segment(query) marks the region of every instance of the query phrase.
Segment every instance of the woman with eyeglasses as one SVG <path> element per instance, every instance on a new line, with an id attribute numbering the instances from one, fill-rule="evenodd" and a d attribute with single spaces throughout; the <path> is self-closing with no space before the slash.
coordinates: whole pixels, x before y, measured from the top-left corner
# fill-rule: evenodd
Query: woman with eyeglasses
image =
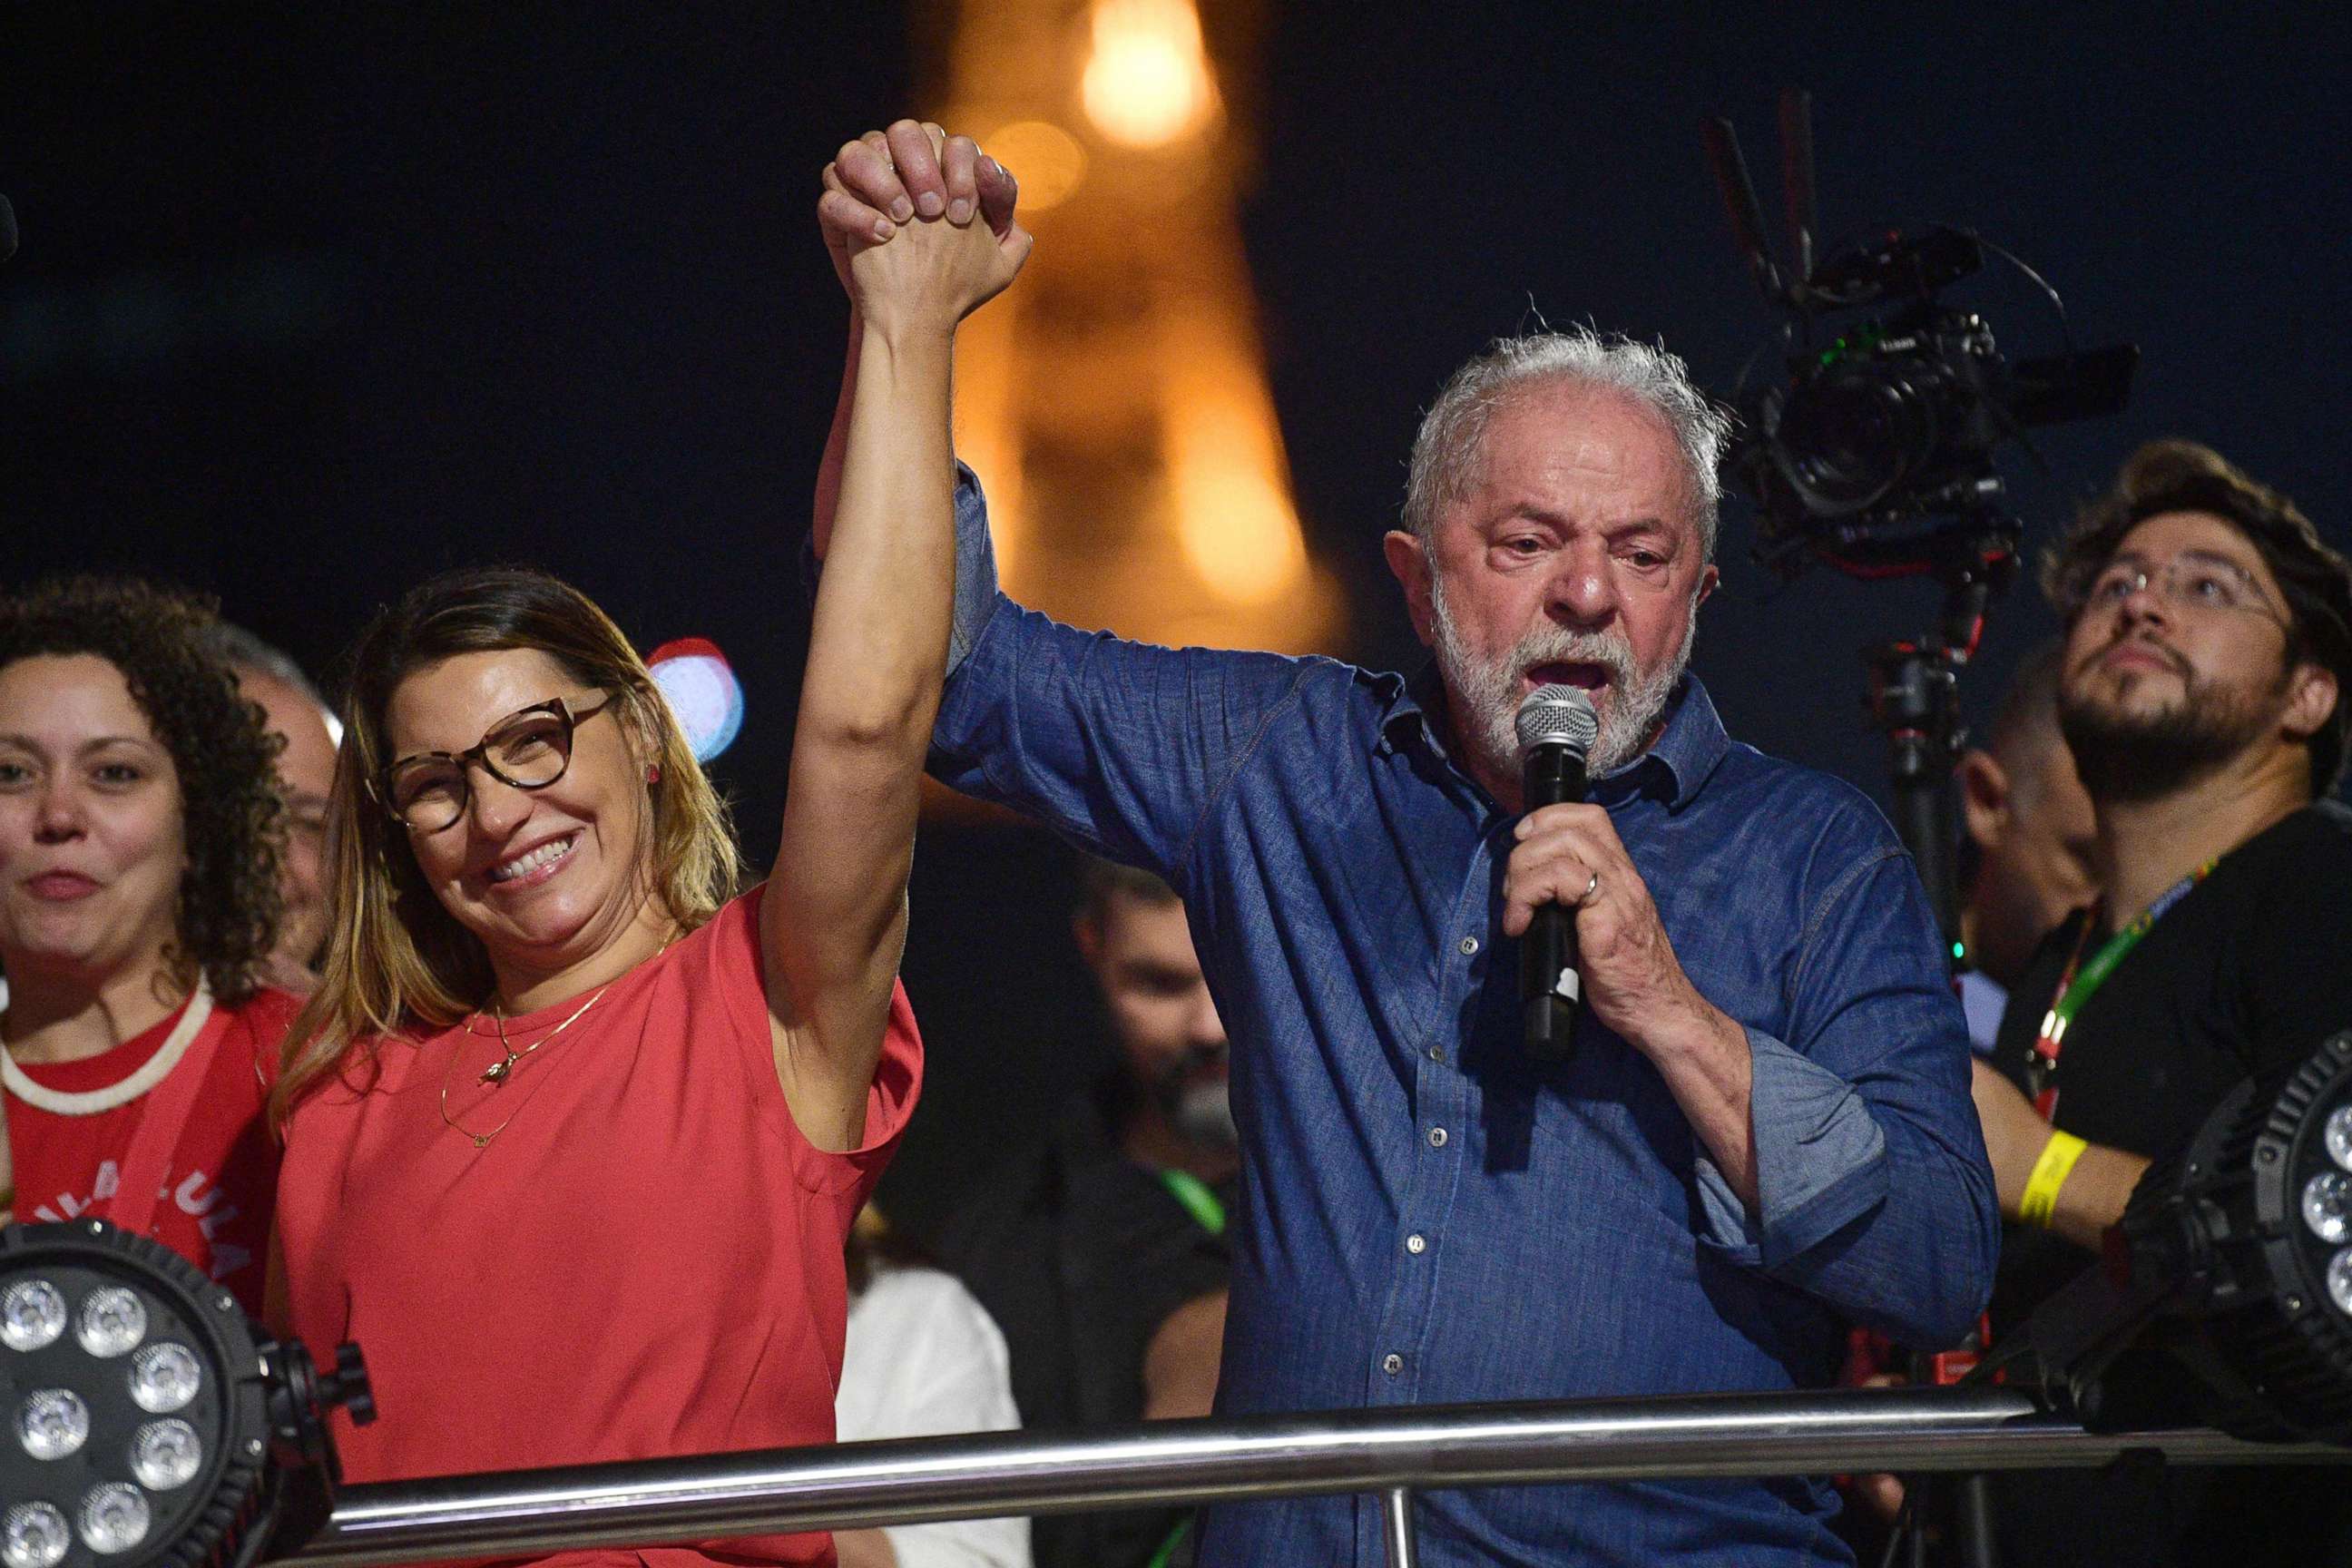
<path id="1" fill-rule="evenodd" d="M 738 896 L 738 856 L 724 808 L 636 654 L 614 623 L 576 589 L 533 571 L 466 571 L 426 582 L 378 618 L 356 645 L 331 813 L 331 928 L 320 985 L 292 1033 L 278 1095 L 287 1146 L 279 1204 L 280 1321 L 322 1354 L 345 1339 L 364 1348 L 381 1417 L 338 1436 L 345 1474 L 364 1480 L 829 1442 L 845 1313 L 843 1238 L 907 1121 L 921 1077 L 915 1023 L 897 980 L 922 760 L 943 679 L 952 575 L 949 352 L 957 321 L 1012 280 L 1028 239 L 945 220 L 907 223 L 893 240 L 843 258 L 864 342 L 795 732 L 781 842 L 768 882 Z M 827 1536 L 704 1544 L 730 1563 L 830 1561 Z M 773 563 L 734 582 L 793 583 L 793 542 L 779 539 Z M 692 1561 L 693 1552 L 577 1553 L 577 1560 Z M 971 144 L 945 154 L 972 187 Z"/>
<path id="2" fill-rule="evenodd" d="M 5 1010 L 0 1014 L 6 1136 L 0 1152 L 0 1210 L 26 1223 L 97 1217 L 169 1244 L 257 1310 L 278 1161 L 262 1116 L 268 1079 L 298 1001 L 261 983 L 279 918 L 278 868 L 283 831 L 272 739 L 212 644 L 217 622 L 199 601 L 136 581 L 76 578 L 0 597 L 0 973 L 5 976 Z"/>

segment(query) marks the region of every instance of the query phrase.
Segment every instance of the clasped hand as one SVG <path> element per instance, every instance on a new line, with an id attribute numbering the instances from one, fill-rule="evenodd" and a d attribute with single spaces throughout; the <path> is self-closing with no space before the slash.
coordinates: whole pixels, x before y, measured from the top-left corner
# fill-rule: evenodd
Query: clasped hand
<path id="1" fill-rule="evenodd" d="M 1005 288 L 1021 268 L 1033 245 L 1032 237 L 1013 220 L 1017 191 L 1013 177 L 965 136 L 948 136 L 940 126 L 908 120 L 845 143 L 824 171 L 817 215 L 838 276 L 866 323 L 889 334 L 906 331 L 951 331 L 959 321 Z"/>

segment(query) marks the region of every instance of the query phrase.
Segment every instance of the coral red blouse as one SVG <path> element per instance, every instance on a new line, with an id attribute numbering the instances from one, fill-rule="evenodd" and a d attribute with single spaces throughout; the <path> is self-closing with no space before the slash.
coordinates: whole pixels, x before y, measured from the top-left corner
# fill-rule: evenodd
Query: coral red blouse
<path id="1" fill-rule="evenodd" d="M 896 990 L 860 1150 L 821 1152 L 796 1128 L 774 1068 L 753 889 L 698 930 L 625 975 L 558 1037 L 585 995 L 508 1021 L 513 1046 L 546 1039 L 493 1089 L 479 1075 L 502 1057 L 490 1019 L 477 1017 L 422 1040 L 385 1040 L 373 1086 L 331 1083 L 301 1102 L 289 1123 L 278 1206 L 294 1329 L 322 1362 L 346 1339 L 362 1346 L 381 1415 L 366 1428 L 335 1422 L 346 1477 L 362 1481 L 832 1442 L 847 1304 L 842 1245 L 905 1126 L 919 1091 L 922 1048 L 903 989 Z M 817 1534 L 699 1543 L 696 1549 L 563 1553 L 562 1563 L 830 1563 L 830 1537 Z"/>

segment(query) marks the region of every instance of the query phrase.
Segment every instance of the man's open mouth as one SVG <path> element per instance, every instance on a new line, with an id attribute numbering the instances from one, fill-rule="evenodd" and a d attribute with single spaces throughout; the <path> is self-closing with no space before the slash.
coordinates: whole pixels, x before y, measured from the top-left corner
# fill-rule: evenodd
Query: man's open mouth
<path id="1" fill-rule="evenodd" d="M 1587 690 L 1598 690 L 1610 684 L 1612 678 L 1609 667 L 1602 663 L 1583 661 L 1553 661 L 1535 665 L 1526 671 L 1523 678 L 1528 690 L 1553 684 L 1571 686 Z"/>

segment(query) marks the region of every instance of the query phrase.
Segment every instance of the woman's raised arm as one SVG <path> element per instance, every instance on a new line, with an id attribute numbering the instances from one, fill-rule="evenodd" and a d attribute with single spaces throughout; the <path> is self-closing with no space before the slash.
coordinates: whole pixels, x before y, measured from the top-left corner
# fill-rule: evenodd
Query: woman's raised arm
<path id="1" fill-rule="evenodd" d="M 943 680 L 953 584 L 950 364 L 956 324 L 1013 280 L 1032 243 L 1017 226 L 1000 237 L 967 205 L 962 218 L 912 216 L 879 243 L 854 233 L 845 237 L 845 280 L 859 326 L 830 535 L 818 540 L 824 557 L 797 722 L 780 850 L 761 910 L 763 958 L 780 1079 L 802 1131 L 821 1149 L 857 1147 L 901 950 L 921 771 Z M 886 138 L 901 163 L 928 155 L 931 168 L 972 166 L 971 145 L 902 121 Z M 869 142 L 845 145 L 844 159 L 874 155 Z"/>

